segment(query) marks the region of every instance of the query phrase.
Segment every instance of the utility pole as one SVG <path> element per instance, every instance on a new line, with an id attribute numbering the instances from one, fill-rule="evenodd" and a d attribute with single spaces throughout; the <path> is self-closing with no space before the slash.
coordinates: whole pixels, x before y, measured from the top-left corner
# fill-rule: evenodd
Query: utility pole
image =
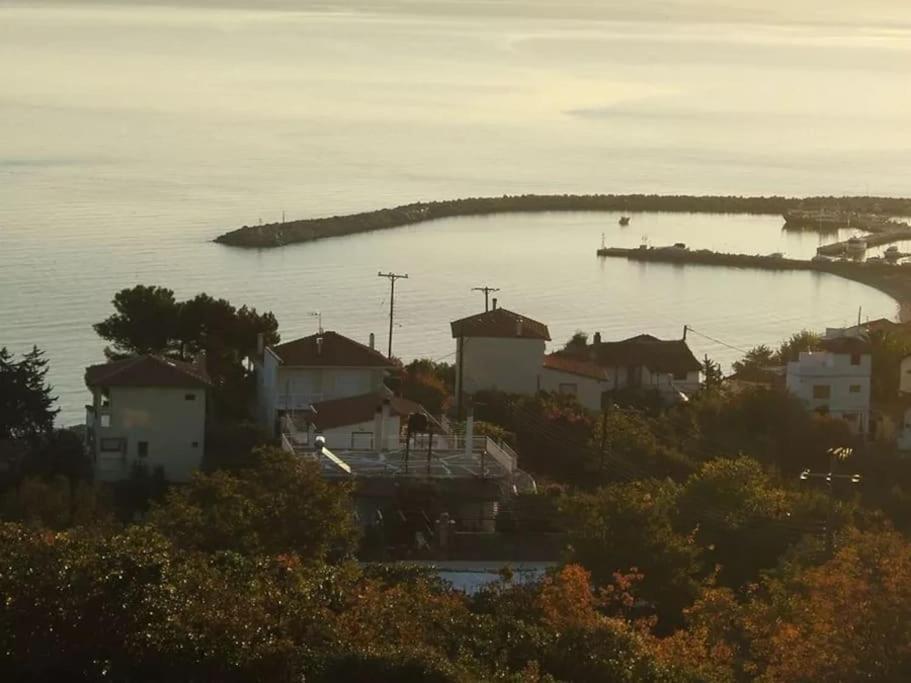
<path id="1" fill-rule="evenodd" d="M 815 473 L 806 468 L 800 475 L 800 481 L 806 481 L 812 479 L 825 479 L 828 491 L 828 502 L 826 520 L 826 553 L 830 559 L 834 553 L 834 489 L 833 484 L 834 480 L 847 480 L 854 484 L 859 484 L 862 479 L 862 475 L 858 473 L 850 474 L 834 474 L 836 460 L 845 460 L 853 454 L 853 449 L 846 447 L 835 447 L 828 449 L 829 461 L 829 471 Z"/>
<path id="2" fill-rule="evenodd" d="M 391 289 L 390 300 L 389 323 L 388 351 L 387 355 L 388 359 L 392 357 L 392 347 L 393 332 L 394 310 L 395 283 L 397 279 L 408 279 L 408 274 L 398 274 L 391 272 L 386 273 L 378 272 L 378 277 L 384 277 L 390 280 Z"/>
<path id="3" fill-rule="evenodd" d="M 472 288 L 472 291 L 480 291 L 484 293 L 485 299 L 485 312 L 489 312 L 489 294 L 492 292 L 497 292 L 501 290 L 498 288 L 493 288 L 486 285 L 482 287 L 476 287 Z"/>

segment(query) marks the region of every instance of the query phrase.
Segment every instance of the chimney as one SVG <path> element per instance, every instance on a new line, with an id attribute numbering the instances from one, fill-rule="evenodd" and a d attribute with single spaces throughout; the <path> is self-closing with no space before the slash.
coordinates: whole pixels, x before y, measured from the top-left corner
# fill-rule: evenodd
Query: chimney
<path id="1" fill-rule="evenodd" d="M 599 332 L 595 332 L 593 336 L 593 345 L 597 347 L 601 345 L 602 341 L 601 333 Z"/>
<path id="2" fill-rule="evenodd" d="M 492 310 L 497 310 L 498 300 L 495 296 L 492 300 Z"/>
<path id="3" fill-rule="evenodd" d="M 516 335 L 517 337 L 521 337 L 523 332 L 523 319 L 521 318 L 517 318 L 516 323 Z"/>
<path id="4" fill-rule="evenodd" d="M 373 350 L 375 349 L 375 336 L 373 332 L 372 331 L 369 335 L 369 347 L 372 351 Z"/>
<path id="5" fill-rule="evenodd" d="M 257 334 L 257 345 L 256 347 L 257 357 L 262 357 L 264 353 L 265 345 L 265 334 L 261 332 Z"/>
<path id="6" fill-rule="evenodd" d="M 321 355 L 322 353 L 323 342 L 323 338 L 324 337 L 320 336 L 316 338 L 316 343 L 317 355 Z"/>

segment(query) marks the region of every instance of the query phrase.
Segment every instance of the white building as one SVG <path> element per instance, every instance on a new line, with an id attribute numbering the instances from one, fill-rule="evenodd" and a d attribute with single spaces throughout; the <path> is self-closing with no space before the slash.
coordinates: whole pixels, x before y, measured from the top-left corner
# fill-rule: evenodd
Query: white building
<path id="1" fill-rule="evenodd" d="M 451 322 L 452 337 L 456 339 L 456 395 L 470 394 L 483 390 L 493 390 L 521 394 L 535 394 L 539 389 L 540 377 L 546 342 L 551 340 L 547 326 L 539 322 L 497 306 L 495 299 L 493 310 Z"/>
<path id="2" fill-rule="evenodd" d="M 373 348 L 372 337 L 370 346 L 366 346 L 335 332 L 328 331 L 269 347 L 262 348 L 254 362 L 257 386 L 257 417 L 261 424 L 268 429 L 277 431 L 279 417 L 308 411 L 313 404 L 339 399 L 378 393 L 383 389 L 383 379 L 392 365 L 382 354 Z"/>
<path id="3" fill-rule="evenodd" d="M 854 337 L 823 339 L 821 351 L 801 352 L 798 360 L 787 363 L 786 388 L 803 401 L 810 410 L 844 419 L 855 433 L 865 434 L 869 432 L 872 359 L 868 342 Z"/>
<path id="4" fill-rule="evenodd" d="M 602 342 L 600 334 L 596 333 L 591 344 L 550 354 L 544 358 L 540 385 L 543 390 L 575 395 L 582 406 L 594 411 L 601 410 L 601 397 L 604 392 L 627 389 L 658 392 L 670 403 L 699 391 L 701 365 L 683 340 L 660 340 L 650 335 L 641 335 L 617 342 Z"/>
<path id="5" fill-rule="evenodd" d="M 87 444 L 94 463 L 96 478 L 101 481 L 118 481 L 129 477 L 137 465 L 144 466 L 151 474 L 160 469 L 168 481 L 186 482 L 201 463 L 205 445 L 206 401 L 210 381 L 202 363 L 184 363 L 146 355 L 89 367 L 85 374 L 86 384 L 92 393 L 92 405 L 87 405 L 86 434 Z"/>

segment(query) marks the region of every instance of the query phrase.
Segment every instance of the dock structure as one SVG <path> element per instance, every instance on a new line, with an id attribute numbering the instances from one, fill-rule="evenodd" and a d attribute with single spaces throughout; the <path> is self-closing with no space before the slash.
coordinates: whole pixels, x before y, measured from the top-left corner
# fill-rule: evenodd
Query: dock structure
<path id="1" fill-rule="evenodd" d="M 872 232 L 859 238 L 865 242 L 867 248 L 907 240 L 911 240 L 911 227 L 906 224 L 893 223 L 888 230 L 884 230 L 880 232 Z M 817 248 L 817 253 L 821 255 L 833 257 L 841 256 L 849 252 L 849 240 L 845 240 L 824 245 Z"/>
<path id="2" fill-rule="evenodd" d="M 597 256 L 625 258 L 632 261 L 744 268 L 781 271 L 800 270 L 831 274 L 862 283 L 879 290 L 894 298 L 901 306 L 901 317 L 903 321 L 911 320 L 911 264 L 893 264 L 882 261 L 870 262 L 789 259 L 779 255 L 757 255 L 722 253 L 709 250 L 691 250 L 682 246 L 670 247 L 648 247 L 644 246 L 637 248 L 604 247 L 597 250 Z"/>

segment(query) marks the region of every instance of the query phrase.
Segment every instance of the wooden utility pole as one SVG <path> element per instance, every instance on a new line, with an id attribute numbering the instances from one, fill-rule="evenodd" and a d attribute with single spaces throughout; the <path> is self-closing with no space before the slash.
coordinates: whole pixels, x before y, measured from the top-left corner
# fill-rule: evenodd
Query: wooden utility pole
<path id="1" fill-rule="evenodd" d="M 830 559 L 834 553 L 834 494 L 833 481 L 837 479 L 842 480 L 847 480 L 854 484 L 859 484 L 862 478 L 860 474 L 834 474 L 835 460 L 844 460 L 853 454 L 853 449 L 846 447 L 836 447 L 828 449 L 829 459 L 829 471 L 815 473 L 806 468 L 800 475 L 800 480 L 805 481 L 811 479 L 825 479 L 828 491 L 828 503 L 826 519 L 826 553 Z"/>
<path id="2" fill-rule="evenodd" d="M 397 274 L 390 272 L 386 273 L 378 272 L 378 277 L 384 277 L 390 280 L 391 289 L 390 298 L 389 325 L 388 350 L 387 357 L 392 358 L 393 323 L 394 319 L 394 307 L 395 283 L 397 279 L 408 279 L 408 274 Z"/>
<path id="3" fill-rule="evenodd" d="M 476 287 L 472 288 L 472 291 L 480 291 L 484 293 L 485 299 L 485 312 L 489 312 L 489 294 L 492 292 L 497 292 L 501 290 L 498 288 L 493 288 L 486 285 L 482 287 Z"/>

